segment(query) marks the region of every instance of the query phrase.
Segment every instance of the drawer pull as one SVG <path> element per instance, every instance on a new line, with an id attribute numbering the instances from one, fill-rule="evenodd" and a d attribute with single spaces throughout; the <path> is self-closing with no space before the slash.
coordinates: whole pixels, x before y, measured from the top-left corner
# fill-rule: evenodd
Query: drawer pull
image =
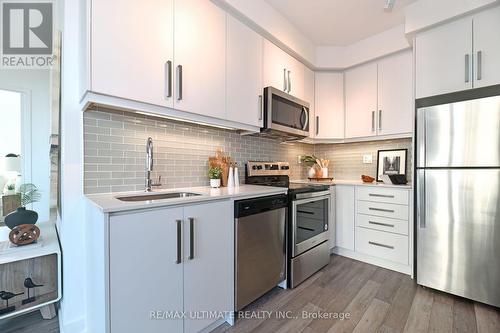
<path id="1" fill-rule="evenodd" d="M 381 197 L 388 198 L 392 198 L 396 197 L 394 195 L 390 195 L 376 194 L 370 193 L 369 196 L 374 197 Z"/>
<path id="2" fill-rule="evenodd" d="M 394 246 L 387 245 L 375 242 L 369 241 L 368 243 L 371 245 L 382 247 L 390 249 L 394 249 Z"/>
<path id="3" fill-rule="evenodd" d="M 386 209 L 377 208 L 369 207 L 369 210 L 376 211 L 380 211 L 385 212 L 394 213 L 394 210 Z"/>
<path id="4" fill-rule="evenodd" d="M 368 221 L 370 225 L 371 224 L 390 227 L 394 228 L 394 224 L 381 223 L 381 222 Z"/>

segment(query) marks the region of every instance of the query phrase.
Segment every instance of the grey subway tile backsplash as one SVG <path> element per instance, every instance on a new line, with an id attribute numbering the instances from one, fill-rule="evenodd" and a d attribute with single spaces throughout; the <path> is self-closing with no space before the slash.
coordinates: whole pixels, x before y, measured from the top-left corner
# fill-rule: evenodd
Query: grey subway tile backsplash
<path id="1" fill-rule="evenodd" d="M 250 136 L 243 136 L 233 131 L 174 121 L 140 114 L 101 110 L 91 110 L 84 112 L 84 167 L 85 173 L 84 192 L 89 194 L 140 190 L 144 189 L 146 153 L 145 147 L 146 139 L 151 136 L 154 142 L 154 171 L 152 175 L 155 183 L 161 175 L 163 188 L 173 188 L 197 186 L 205 186 L 209 184 L 207 176 L 208 158 L 215 155 L 218 148 L 238 163 L 240 181 L 244 182 L 244 167 L 247 160 L 262 161 L 288 161 L 291 165 L 291 179 L 303 179 L 307 177 L 307 168 L 296 160 L 299 155 L 315 154 L 319 157 L 331 159 L 330 169 L 336 179 L 358 179 L 362 173 L 375 176 L 377 149 L 408 148 L 408 170 L 411 170 L 411 139 L 405 139 L 343 144 L 322 144 L 312 145 L 301 143 L 284 143 L 266 138 Z M 373 164 L 362 164 L 362 154 L 372 154 Z"/>

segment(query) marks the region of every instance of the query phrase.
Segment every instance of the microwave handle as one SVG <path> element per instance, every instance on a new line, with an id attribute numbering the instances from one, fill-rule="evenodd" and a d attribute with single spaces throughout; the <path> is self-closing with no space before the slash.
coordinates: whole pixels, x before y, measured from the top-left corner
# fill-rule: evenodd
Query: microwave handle
<path id="1" fill-rule="evenodd" d="M 302 111 L 305 115 L 305 119 L 306 117 L 302 130 L 305 130 L 307 128 L 309 121 L 309 117 L 306 107 L 302 107 Z"/>

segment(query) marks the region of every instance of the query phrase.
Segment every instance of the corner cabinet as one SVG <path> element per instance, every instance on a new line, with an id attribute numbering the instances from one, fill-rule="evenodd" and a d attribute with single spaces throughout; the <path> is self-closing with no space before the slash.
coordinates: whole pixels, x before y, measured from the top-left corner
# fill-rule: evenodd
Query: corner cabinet
<path id="1" fill-rule="evenodd" d="M 417 34 L 415 41 L 416 59 L 416 98 L 420 98 L 493 85 L 500 84 L 500 38 L 498 32 L 500 28 L 500 7 L 498 6 L 478 13 L 443 25 L 421 33 Z"/>
<path id="2" fill-rule="evenodd" d="M 141 332 L 195 333 L 220 322 L 225 318 L 194 317 L 205 311 L 232 312 L 233 286 L 233 239 L 232 206 L 230 201 L 221 201 L 171 208 L 163 208 L 112 214 L 109 217 L 109 333 Z M 175 317 L 165 318 L 169 313 Z M 185 318 L 179 317 L 183 313 L 187 314 Z"/>
<path id="3" fill-rule="evenodd" d="M 343 73 L 321 72 L 315 73 L 315 97 L 315 104 L 314 138 L 321 139 L 344 139 L 344 92 Z"/>
<path id="4" fill-rule="evenodd" d="M 346 139 L 387 137 L 392 136 L 411 136 L 413 126 L 412 55 L 411 51 L 405 51 L 385 57 L 376 62 L 365 64 L 345 71 L 345 135 Z"/>

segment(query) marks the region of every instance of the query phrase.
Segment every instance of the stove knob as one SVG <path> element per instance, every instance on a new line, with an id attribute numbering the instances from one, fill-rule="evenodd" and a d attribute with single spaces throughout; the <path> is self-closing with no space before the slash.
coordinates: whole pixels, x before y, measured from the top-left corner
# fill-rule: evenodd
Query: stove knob
<path id="1" fill-rule="evenodd" d="M 257 165 L 253 165 L 252 168 L 253 170 L 257 170 L 258 168 L 258 166 Z"/>
<path id="2" fill-rule="evenodd" d="M 262 165 L 258 165 L 257 168 L 257 170 L 262 170 Z"/>

